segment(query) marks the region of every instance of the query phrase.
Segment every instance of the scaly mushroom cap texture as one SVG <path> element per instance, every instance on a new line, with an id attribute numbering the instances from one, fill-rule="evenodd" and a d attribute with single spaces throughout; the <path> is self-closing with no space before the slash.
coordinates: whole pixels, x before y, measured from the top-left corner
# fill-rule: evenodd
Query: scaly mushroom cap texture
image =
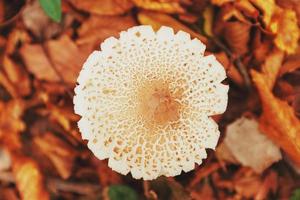
<path id="1" fill-rule="evenodd" d="M 108 159 L 108 165 L 114 170 L 124 175 L 130 172 L 134 178 L 148 180 L 154 179 L 161 175 L 170 176 L 175 176 L 180 174 L 182 170 L 187 172 L 195 168 L 195 163 L 200 164 L 207 156 L 205 148 L 215 149 L 220 134 L 217 125 L 210 116 L 223 113 L 227 107 L 228 91 L 229 87 L 221 83 L 226 77 L 225 70 L 213 55 L 204 56 L 205 45 L 197 39 L 191 39 L 188 33 L 180 31 L 175 34 L 172 28 L 163 26 L 156 32 L 149 26 L 136 26 L 120 33 L 119 39 L 112 37 L 105 40 L 101 45 L 101 51 L 95 51 L 89 56 L 82 69 L 78 78 L 74 96 L 75 112 L 81 116 L 78 126 L 82 134 L 82 138 L 88 140 L 88 146 L 98 159 Z"/>

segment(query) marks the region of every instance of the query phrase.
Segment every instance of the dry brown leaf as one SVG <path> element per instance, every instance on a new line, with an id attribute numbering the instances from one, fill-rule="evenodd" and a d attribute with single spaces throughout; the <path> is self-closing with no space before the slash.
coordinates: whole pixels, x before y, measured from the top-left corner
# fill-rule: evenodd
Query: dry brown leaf
<path id="1" fill-rule="evenodd" d="M 76 41 L 76 44 L 80 46 L 87 46 L 85 45 L 91 46 L 98 49 L 101 42 L 105 39 L 111 36 L 118 37 L 118 36 L 120 32 L 129 28 L 136 25 L 136 23 L 132 16 L 129 16 L 131 15 L 121 17 L 117 16 L 107 17 L 109 16 L 100 16 L 92 15 L 89 19 L 85 21 L 79 29 L 78 32 L 79 37 Z M 88 54 L 92 52 L 87 52 Z"/>
<path id="2" fill-rule="evenodd" d="M 264 74 L 266 83 L 270 90 L 272 90 L 273 87 L 277 78 L 278 73 L 282 65 L 282 64 L 284 57 L 284 52 L 276 48 L 275 48 L 265 57 L 265 61 L 263 65 L 262 66 L 262 73 Z"/>
<path id="3" fill-rule="evenodd" d="M 0 69 L 0 83 L 8 92 L 11 96 L 17 98 L 18 96 L 17 90 L 16 89 L 9 79 L 8 79 L 6 74 L 2 71 Z"/>
<path id="4" fill-rule="evenodd" d="M 300 68 L 300 48 L 299 46 L 295 54 L 293 55 L 289 55 L 285 60 L 281 68 L 280 68 L 278 76 L 280 77 L 288 73 L 290 73 Z"/>
<path id="5" fill-rule="evenodd" d="M 64 81 L 72 85 L 72 87 L 75 83 L 78 76 L 80 70 L 86 58 L 86 55 L 82 54 L 78 46 L 67 35 L 62 35 L 59 39 L 55 40 L 50 40 L 46 43 L 46 47 L 49 55 L 58 72 L 62 77 Z"/>
<path id="6" fill-rule="evenodd" d="M 253 80 L 257 88 L 262 102 L 263 112 L 262 116 L 260 118 L 260 128 L 262 131 L 264 133 L 272 139 L 274 143 L 280 146 L 291 158 L 296 164 L 300 165 L 300 121 L 295 115 L 293 108 L 289 106 L 286 102 L 276 98 L 272 93 L 269 87 L 268 82 L 266 79 L 267 77 L 260 73 L 253 70 L 251 72 Z"/>
<path id="7" fill-rule="evenodd" d="M 265 59 L 267 55 L 270 51 L 272 45 L 272 41 L 268 39 L 266 40 L 263 39 L 263 34 L 260 30 L 256 30 L 255 33 L 252 44 L 251 50 L 253 55 L 255 59 L 258 63 L 258 64 L 262 63 Z"/>
<path id="8" fill-rule="evenodd" d="M 29 95 L 31 91 L 31 87 L 29 77 L 27 73 L 22 66 L 19 65 L 6 55 L 5 55 L 3 59 L 3 69 L 5 72 L 7 76 L 7 77 L 16 89 L 17 93 L 21 96 L 25 96 Z"/>
<path id="9" fill-rule="evenodd" d="M 250 119 L 242 117 L 227 126 L 226 135 L 224 139 L 224 142 L 227 147 L 236 160 L 244 166 L 250 167 L 258 173 L 261 173 L 267 168 L 275 162 L 280 161 L 281 157 L 280 149 L 267 137 L 259 131 L 259 125 L 255 119 Z"/>
<path id="10" fill-rule="evenodd" d="M 8 55 L 10 55 L 14 53 L 14 52 L 17 48 L 19 44 L 20 43 L 24 43 L 32 41 L 29 35 L 25 30 L 19 29 L 14 29 L 9 35 L 7 39 L 5 50 L 5 54 Z"/>
<path id="11" fill-rule="evenodd" d="M 186 26 L 170 16 L 166 14 L 153 12 L 147 11 L 143 11 L 138 13 L 138 19 L 141 24 L 146 25 L 151 25 L 156 32 L 160 27 L 164 25 L 167 26 L 172 27 L 174 30 L 176 32 L 180 30 L 184 31 L 190 34 L 192 38 L 197 38 L 203 42 L 203 43 L 207 44 L 207 38 L 199 34 Z"/>
<path id="12" fill-rule="evenodd" d="M 122 14 L 130 10 L 133 6 L 132 1 L 130 0 L 83 0 L 85 1 L 79 0 L 69 0 L 72 4 L 74 6 L 78 9 L 81 10 L 91 13 L 101 15 L 117 15 Z"/>
<path id="13" fill-rule="evenodd" d="M 184 13 L 185 11 L 181 6 L 178 0 L 132 0 L 135 4 L 137 6 L 143 8 L 147 10 L 151 10 L 156 11 L 168 13 Z"/>
<path id="14" fill-rule="evenodd" d="M 242 55 L 248 52 L 248 44 L 250 37 L 249 33 L 251 26 L 248 24 L 247 24 L 240 22 L 224 22 L 226 23 L 224 31 L 224 36 L 227 43 L 232 51 L 233 52 L 238 55 Z"/>
<path id="15" fill-rule="evenodd" d="M 49 132 L 48 132 L 46 133 L 45 133 L 41 136 L 35 137 L 33 140 L 34 142 L 39 148 L 44 155 L 49 158 L 57 170 L 60 176 L 64 179 L 66 179 L 70 177 L 72 172 L 72 169 L 74 165 L 74 160 L 76 157 L 76 152 L 72 147 L 62 140 L 57 137 L 53 134 Z"/>
<path id="16" fill-rule="evenodd" d="M 10 132 L 11 134 L 20 132 L 24 130 L 25 130 L 25 124 L 22 120 L 21 118 L 23 114 L 25 107 L 24 102 L 20 100 L 15 100 L 11 101 L 7 102 L 9 103 L 4 103 L 0 101 L 0 137 Z"/>
<path id="17" fill-rule="evenodd" d="M 12 168 L 16 183 L 19 192 L 22 199 L 23 200 L 46 200 L 50 199 L 49 194 L 45 187 L 44 182 L 44 178 L 41 172 L 37 163 L 33 160 L 32 159 L 22 155 L 14 153 L 13 156 L 13 164 Z"/>
<path id="18" fill-rule="evenodd" d="M 13 150 L 21 148 L 22 145 L 20 139 L 20 132 L 25 130 L 26 126 L 24 122 L 23 122 L 21 118 L 23 114 L 25 109 L 25 105 L 23 101 L 21 100 L 16 99 L 5 103 L 4 103 L 0 101 L 0 144 L 3 145 L 5 149 L 9 150 Z"/>
<path id="19" fill-rule="evenodd" d="M 20 53 L 26 65 L 27 69 L 39 79 L 54 82 L 60 81 L 58 76 L 52 67 L 41 45 L 39 44 L 24 44 L 20 50 Z"/>

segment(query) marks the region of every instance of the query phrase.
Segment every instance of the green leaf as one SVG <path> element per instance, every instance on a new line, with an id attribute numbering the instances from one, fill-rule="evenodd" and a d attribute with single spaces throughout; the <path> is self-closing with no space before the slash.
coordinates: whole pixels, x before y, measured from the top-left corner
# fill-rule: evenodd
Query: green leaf
<path id="1" fill-rule="evenodd" d="M 41 6 L 45 12 L 50 18 L 56 22 L 60 22 L 61 20 L 62 15 L 61 6 L 61 0 L 39 0 L 39 2 Z"/>
<path id="2" fill-rule="evenodd" d="M 109 187 L 108 193 L 110 200 L 138 200 L 138 197 L 135 191 L 129 187 L 124 185 L 113 185 Z"/>
<path id="3" fill-rule="evenodd" d="M 292 195 L 289 200 L 300 200 L 300 188 L 299 188 L 295 190 L 294 191 Z"/>

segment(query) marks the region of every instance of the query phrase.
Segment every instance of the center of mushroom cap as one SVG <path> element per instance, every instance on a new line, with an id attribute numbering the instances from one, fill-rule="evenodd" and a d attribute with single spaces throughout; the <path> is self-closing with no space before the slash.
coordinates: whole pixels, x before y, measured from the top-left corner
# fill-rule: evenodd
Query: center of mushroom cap
<path id="1" fill-rule="evenodd" d="M 174 92 L 171 91 L 168 82 L 163 80 L 156 80 L 154 81 L 147 81 L 140 87 L 138 92 L 139 106 L 139 113 L 146 122 L 150 125 L 165 125 L 170 122 L 173 122 L 178 120 L 180 116 L 181 105 L 179 102 L 182 93 L 180 89 Z"/>

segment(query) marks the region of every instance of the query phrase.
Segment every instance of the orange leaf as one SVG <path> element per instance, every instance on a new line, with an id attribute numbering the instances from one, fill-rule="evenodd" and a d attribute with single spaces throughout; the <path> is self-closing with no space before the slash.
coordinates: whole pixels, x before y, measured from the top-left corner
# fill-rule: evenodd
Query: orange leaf
<path id="1" fill-rule="evenodd" d="M 260 127 L 262 132 L 266 134 L 289 155 L 294 162 L 300 165 L 300 123 L 299 119 L 295 115 L 294 110 L 285 102 L 275 97 L 270 90 L 266 75 L 260 73 L 253 70 L 251 72 L 253 80 L 259 92 L 262 103 L 263 109 L 263 113 L 260 119 Z"/>

